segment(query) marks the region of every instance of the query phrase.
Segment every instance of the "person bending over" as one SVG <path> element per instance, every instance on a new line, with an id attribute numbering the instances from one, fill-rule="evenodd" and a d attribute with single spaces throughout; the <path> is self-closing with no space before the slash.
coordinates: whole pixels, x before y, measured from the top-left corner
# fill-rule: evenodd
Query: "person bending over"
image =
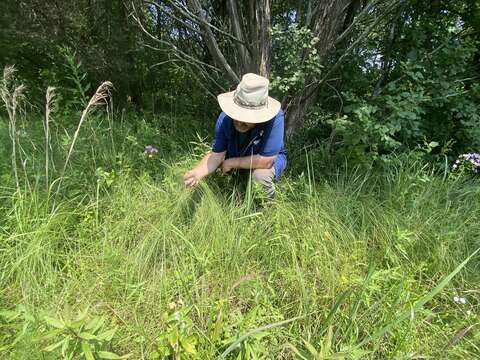
<path id="1" fill-rule="evenodd" d="M 243 76 L 235 91 L 220 94 L 217 98 L 222 111 L 218 117 L 215 129 L 215 138 L 211 150 L 190 170 L 184 174 L 184 184 L 189 187 L 195 186 L 206 176 L 212 173 L 221 166 L 224 174 L 228 174 L 235 169 L 249 172 L 253 180 L 261 184 L 269 197 L 273 197 L 275 193 L 275 187 L 274 182 L 279 179 L 286 166 L 287 160 L 284 145 L 284 114 L 278 101 L 268 96 L 269 80 L 256 74 L 248 73 Z"/>

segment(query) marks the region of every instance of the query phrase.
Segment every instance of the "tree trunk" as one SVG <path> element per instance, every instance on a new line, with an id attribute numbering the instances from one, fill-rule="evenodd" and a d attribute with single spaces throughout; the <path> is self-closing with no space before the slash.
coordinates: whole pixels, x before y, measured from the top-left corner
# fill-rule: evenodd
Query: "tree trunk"
<path id="1" fill-rule="evenodd" d="M 199 25 L 202 30 L 203 37 L 208 49 L 210 54 L 216 63 L 223 68 L 230 80 L 234 82 L 238 82 L 239 78 L 225 58 L 224 54 L 222 53 L 206 17 L 201 5 L 198 0 L 188 0 L 189 5 L 195 14 L 200 20 Z"/>
<path id="2" fill-rule="evenodd" d="M 259 31 L 258 47 L 260 51 L 258 62 L 258 73 L 263 76 L 268 77 L 270 72 L 271 54 L 271 32 L 270 34 L 271 25 L 270 0 L 260 0 L 257 4 L 256 18 L 257 22 L 257 27 Z"/>
<path id="3" fill-rule="evenodd" d="M 286 121 L 285 132 L 287 137 L 291 137 L 293 134 L 304 126 L 304 121 L 308 111 L 311 106 L 315 101 L 317 96 L 317 92 L 315 89 L 314 93 L 308 96 L 304 93 L 298 95 L 293 98 L 292 101 L 286 109 Z"/>
<path id="4" fill-rule="evenodd" d="M 228 0 L 228 9 L 234 36 L 240 40 L 240 41 L 245 42 L 245 38 L 243 29 L 241 25 L 242 17 L 237 6 L 237 2 L 234 0 Z M 238 54 L 238 73 L 242 74 L 249 71 L 249 68 L 252 60 L 245 46 L 239 42 L 236 42 L 235 46 Z"/>
<path id="5" fill-rule="evenodd" d="M 320 39 L 317 51 L 324 63 L 326 63 L 328 56 L 334 45 L 341 31 L 345 26 L 345 20 L 347 13 L 358 0 L 326 0 L 318 4 L 317 16 L 313 24 L 313 34 Z M 313 103 L 314 105 L 318 92 L 315 84 L 320 79 L 310 78 L 306 82 L 307 86 L 299 93 L 286 98 L 286 100 L 283 104 L 286 112 L 286 135 L 290 136 L 303 126 L 305 117 Z M 309 56 L 307 52 L 304 52 L 303 57 Z M 353 21 L 353 15 L 350 20 Z"/>

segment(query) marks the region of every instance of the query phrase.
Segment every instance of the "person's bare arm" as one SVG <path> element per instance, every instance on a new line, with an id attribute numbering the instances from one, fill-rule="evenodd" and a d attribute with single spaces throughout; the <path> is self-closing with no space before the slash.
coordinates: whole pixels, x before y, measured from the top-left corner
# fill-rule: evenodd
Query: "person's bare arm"
<path id="1" fill-rule="evenodd" d="M 270 156 L 252 155 L 254 156 L 237 157 L 228 159 L 223 161 L 222 166 L 223 173 L 227 173 L 233 169 L 268 169 L 272 167 L 273 163 L 277 156 Z"/>
<path id="2" fill-rule="evenodd" d="M 185 185 L 191 187 L 196 185 L 200 182 L 202 178 L 212 173 L 221 165 L 225 158 L 226 151 L 219 153 L 213 152 L 211 151 L 204 156 L 196 166 L 187 172 L 184 176 L 184 181 Z"/>

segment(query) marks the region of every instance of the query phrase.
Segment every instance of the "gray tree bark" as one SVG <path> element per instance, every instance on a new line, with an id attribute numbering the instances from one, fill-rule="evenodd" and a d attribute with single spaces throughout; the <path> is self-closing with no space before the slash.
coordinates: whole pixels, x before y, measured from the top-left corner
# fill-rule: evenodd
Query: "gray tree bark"
<path id="1" fill-rule="evenodd" d="M 318 3 L 317 16 L 312 23 L 313 27 L 313 34 L 319 38 L 317 50 L 321 59 L 326 59 L 333 47 L 344 25 L 348 7 L 357 0 L 325 0 Z M 315 102 L 318 92 L 315 84 L 320 80 L 312 77 L 305 82 L 310 85 L 305 88 L 299 93 L 287 98 L 283 105 L 286 113 L 286 135 L 290 136 L 303 126 L 305 118 L 311 106 Z M 308 56 L 308 52 L 303 52 L 302 57 Z"/>

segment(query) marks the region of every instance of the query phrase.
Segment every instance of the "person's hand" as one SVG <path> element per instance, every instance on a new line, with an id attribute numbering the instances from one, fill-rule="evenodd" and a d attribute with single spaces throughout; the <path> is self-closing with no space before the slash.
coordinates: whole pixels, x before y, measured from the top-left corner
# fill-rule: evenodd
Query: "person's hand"
<path id="1" fill-rule="evenodd" d="M 199 176 L 195 168 L 186 172 L 183 177 L 185 186 L 190 187 L 192 187 L 197 186 L 201 179 L 201 176 Z"/>
<path id="2" fill-rule="evenodd" d="M 222 162 L 222 171 L 224 175 L 230 174 L 228 173 L 233 169 L 234 169 L 231 159 L 227 159 Z"/>

